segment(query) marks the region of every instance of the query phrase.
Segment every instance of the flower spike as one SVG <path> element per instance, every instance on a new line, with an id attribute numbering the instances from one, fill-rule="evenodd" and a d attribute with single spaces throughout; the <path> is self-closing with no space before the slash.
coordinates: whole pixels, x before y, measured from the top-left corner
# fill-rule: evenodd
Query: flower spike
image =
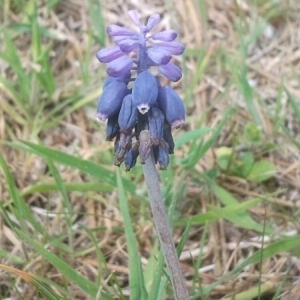
<path id="1" fill-rule="evenodd" d="M 104 63 L 108 63 L 106 71 L 109 76 L 105 81 L 103 91 L 98 101 L 97 116 L 102 121 L 108 119 L 106 134 L 108 141 L 115 138 L 114 149 L 114 164 L 119 167 L 123 161 L 127 172 L 135 166 L 138 155 L 143 166 L 143 172 L 148 192 L 151 207 L 160 242 L 174 291 L 174 299 L 190 300 L 180 268 L 168 220 L 160 190 L 160 184 L 155 163 L 161 171 L 167 169 L 169 162 L 169 155 L 174 152 L 174 142 L 172 136 L 172 127 L 177 127 L 184 123 L 185 113 L 183 103 L 178 94 L 169 86 L 161 86 L 158 79 L 150 73 L 150 67 L 158 67 L 159 73 L 172 81 L 177 81 L 181 78 L 182 74 L 179 68 L 171 62 L 172 55 L 181 55 L 185 49 L 181 44 L 174 42 L 177 36 L 175 30 L 167 30 L 152 34 L 148 34 L 160 22 L 160 17 L 157 13 L 150 16 L 146 25 L 142 25 L 135 11 L 129 10 L 128 15 L 132 22 L 138 27 L 139 33 L 130 30 L 117 25 L 111 25 L 107 27 L 107 31 L 117 46 L 103 49 L 97 53 L 97 58 Z M 128 88 L 129 81 L 134 81 Z M 131 77 L 137 72 L 136 78 Z"/>
<path id="2" fill-rule="evenodd" d="M 181 55 L 184 51 L 184 46 L 176 41 L 177 33 L 171 29 L 151 34 L 150 32 L 160 21 L 160 16 L 156 14 L 151 15 L 143 26 L 135 10 L 128 10 L 128 16 L 139 31 L 138 33 L 118 25 L 109 25 L 106 31 L 112 38 L 116 46 L 101 49 L 96 55 L 99 61 L 107 64 L 106 72 L 109 76 L 105 80 L 102 94 L 98 100 L 97 117 L 104 122 L 107 118 L 106 140 L 115 140 L 115 165 L 119 166 L 124 161 L 125 167 L 128 172 L 135 164 L 138 155 L 143 164 L 152 151 L 156 162 L 161 170 L 167 169 L 169 161 L 169 155 L 174 152 L 174 142 L 172 136 L 172 128 L 184 124 L 184 108 L 183 103 L 178 94 L 169 86 L 161 86 L 158 79 L 150 73 L 150 68 L 156 67 L 161 75 L 174 82 L 178 81 L 182 76 L 182 72 L 171 60 L 173 55 Z M 126 86 L 133 80 L 132 89 Z M 137 76 L 132 77 L 137 71 Z"/>

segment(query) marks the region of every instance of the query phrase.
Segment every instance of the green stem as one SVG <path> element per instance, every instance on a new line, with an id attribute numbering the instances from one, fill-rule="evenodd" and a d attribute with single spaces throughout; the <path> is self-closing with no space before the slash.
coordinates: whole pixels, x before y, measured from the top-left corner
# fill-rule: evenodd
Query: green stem
<path id="1" fill-rule="evenodd" d="M 152 212 L 162 251 L 163 251 L 166 264 L 175 294 L 176 300 L 186 300 L 190 299 L 188 293 L 183 275 L 180 269 L 179 262 L 176 252 L 171 232 L 160 189 L 159 177 L 156 169 L 154 159 L 152 151 L 143 166 L 143 170 L 149 198 Z"/>

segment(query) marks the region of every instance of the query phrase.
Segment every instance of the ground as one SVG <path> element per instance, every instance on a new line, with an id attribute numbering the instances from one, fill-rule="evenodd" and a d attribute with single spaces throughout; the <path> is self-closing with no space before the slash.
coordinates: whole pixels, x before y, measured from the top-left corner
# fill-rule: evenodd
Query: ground
<path id="1" fill-rule="evenodd" d="M 160 171 L 166 206 L 170 210 L 176 246 L 184 239 L 180 262 L 191 295 L 198 299 L 298 299 L 300 267 L 299 252 L 299 178 L 300 174 L 299 155 L 299 126 L 300 2 L 289 0 L 154 1 L 99 1 L 55 0 L 41 1 L 5 0 L 0 5 L 1 34 L 0 53 L 0 200 L 1 248 L 0 299 L 99 299 L 102 290 L 116 299 L 128 299 L 129 291 L 128 243 L 124 233 L 124 217 L 119 206 L 121 190 L 115 179 L 116 168 L 113 164 L 112 142 L 105 141 L 105 125 L 95 119 L 96 104 L 106 75 L 104 66 L 94 57 L 98 50 L 113 43 L 104 32 L 107 25 L 116 24 L 134 28 L 127 16 L 128 9 L 135 9 L 144 22 L 153 13 L 160 13 L 162 20 L 157 29 L 176 29 L 179 40 L 186 48 L 184 55 L 173 60 L 183 71 L 183 78 L 172 86 L 183 99 L 186 109 L 186 125 L 173 131 L 177 147 L 167 171 Z M 140 162 L 130 173 L 120 167 L 147 288 L 151 286 L 158 255 L 156 233 L 149 207 Z M 171 287 L 168 283 L 160 299 L 173 299 Z M 45 290 L 59 297 L 47 296 Z M 171 84 L 165 79 L 161 79 L 162 84 Z"/>

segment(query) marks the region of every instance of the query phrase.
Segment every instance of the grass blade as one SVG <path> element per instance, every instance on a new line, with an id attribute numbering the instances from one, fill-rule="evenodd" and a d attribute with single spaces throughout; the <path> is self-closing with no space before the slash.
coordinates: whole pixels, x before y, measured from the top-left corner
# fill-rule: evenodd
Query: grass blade
<path id="1" fill-rule="evenodd" d="M 130 299 L 134 300 L 137 299 L 147 299 L 147 293 L 145 287 L 140 258 L 138 251 L 137 244 L 135 236 L 133 229 L 126 197 L 121 175 L 119 170 L 117 168 L 117 181 L 119 201 L 120 209 L 123 217 L 125 234 L 126 239 L 129 258 L 129 273 L 130 295 Z"/>
<path id="2" fill-rule="evenodd" d="M 9 143 L 9 145 L 19 148 L 38 155 L 43 157 L 47 157 L 52 159 L 52 160 L 57 162 L 77 169 L 82 172 L 86 173 L 94 177 L 99 179 L 105 183 L 115 187 L 116 185 L 116 175 L 111 171 L 102 167 L 91 161 L 81 159 L 65 153 L 55 150 L 39 145 L 34 144 L 26 141 L 22 141 L 22 144 L 13 143 Z M 134 193 L 135 188 L 131 181 L 124 179 L 124 184 L 126 188 L 130 193 Z"/>
<path id="3" fill-rule="evenodd" d="M 227 110 L 224 114 L 223 117 L 219 123 L 216 128 L 214 128 L 212 133 L 208 140 L 203 145 L 203 141 L 201 141 L 197 144 L 195 143 L 191 145 L 189 154 L 188 158 L 183 161 L 183 164 L 188 168 L 193 168 L 199 160 L 211 147 L 217 138 L 223 127 L 227 118 L 231 112 L 231 110 Z"/>
<path id="4" fill-rule="evenodd" d="M 19 195 L 14 178 L 10 172 L 8 167 L 1 153 L 0 154 L 0 167 L 2 167 L 3 172 L 5 176 L 8 186 L 8 191 L 15 207 L 9 207 L 16 217 L 22 229 L 26 231 L 28 227 L 25 222 L 25 220 L 29 222 L 31 226 L 35 229 L 36 232 L 43 233 L 44 229 L 40 225 L 35 219 L 32 214 L 27 204 L 25 203 L 23 198 Z M 9 221 L 9 218 L 2 204 L 2 202 L 0 207 L 5 218 L 8 222 L 12 230 L 15 230 L 15 226 Z"/>
<path id="5" fill-rule="evenodd" d="M 204 294 L 208 295 L 214 288 L 224 281 L 230 278 L 237 273 L 242 271 L 246 267 L 252 264 L 259 263 L 263 258 L 263 260 L 279 253 L 288 251 L 299 246 L 300 242 L 300 235 L 291 237 L 285 238 L 268 246 L 265 248 L 259 250 L 251 256 L 245 260 L 233 270 L 229 272 L 214 283 L 203 289 Z M 196 294 L 195 297 L 199 297 Z"/>
<path id="6" fill-rule="evenodd" d="M 33 239 L 26 235 L 22 232 L 18 230 L 18 232 L 22 239 L 28 243 L 45 259 L 61 272 L 61 274 L 68 278 L 73 282 L 87 294 L 95 299 L 99 288 L 92 282 L 88 280 L 75 271 L 71 266 L 66 263 L 61 259 L 46 249 L 41 245 Z M 113 300 L 113 298 L 104 292 L 102 291 L 101 295 L 101 299 L 106 300 Z"/>
<path id="7" fill-rule="evenodd" d="M 46 297 L 47 300 L 60 300 L 65 299 L 53 292 L 51 288 L 39 280 L 33 275 L 29 273 L 16 269 L 12 267 L 1 264 L 0 265 L 0 269 L 13 274 L 17 276 L 35 287 L 39 293 Z"/>

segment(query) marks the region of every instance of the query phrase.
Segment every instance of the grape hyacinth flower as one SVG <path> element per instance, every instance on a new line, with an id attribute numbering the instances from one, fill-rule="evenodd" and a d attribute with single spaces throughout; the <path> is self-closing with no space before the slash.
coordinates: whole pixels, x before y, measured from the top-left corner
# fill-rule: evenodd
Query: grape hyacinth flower
<path id="1" fill-rule="evenodd" d="M 169 155 L 174 152 L 174 143 L 171 130 L 184 124 L 185 112 L 182 101 L 177 93 L 170 86 L 162 86 L 157 78 L 148 71 L 152 67 L 156 67 L 161 75 L 172 81 L 178 81 L 182 75 L 181 70 L 171 62 L 172 55 L 181 55 L 185 49 L 183 45 L 174 41 L 178 34 L 173 30 L 167 30 L 151 34 L 150 31 L 160 22 L 160 17 L 157 13 L 150 16 L 146 25 L 142 25 L 135 11 L 130 10 L 128 14 L 133 23 L 139 28 L 139 33 L 116 25 L 107 26 L 107 34 L 113 38 L 116 46 L 102 49 L 97 54 L 98 61 L 108 64 L 106 70 L 108 76 L 104 83 L 103 90 L 98 102 L 97 116 L 102 122 L 107 120 L 106 139 L 111 141 L 115 139 L 114 147 L 115 165 L 120 166 L 123 161 L 127 172 L 134 167 L 138 156 L 143 166 L 143 170 L 154 221 L 174 291 L 176 300 L 188 300 L 189 296 L 179 264 L 160 189 L 160 184 L 155 162 L 161 170 L 166 169 L 169 163 Z"/>
<path id="2" fill-rule="evenodd" d="M 146 25 L 142 24 L 134 10 L 129 10 L 128 15 L 132 21 L 139 29 L 138 33 L 117 25 L 111 25 L 107 27 L 107 32 L 112 38 L 116 46 L 104 48 L 96 54 L 99 61 L 107 64 L 106 72 L 109 76 L 105 80 L 102 93 L 98 101 L 97 116 L 100 121 L 107 121 L 106 137 L 108 141 L 115 139 L 115 165 L 119 166 L 124 161 L 127 172 L 135 165 L 138 155 L 144 164 L 148 156 L 153 152 L 155 163 L 159 163 L 159 169 L 166 169 L 169 161 L 169 154 L 173 154 L 174 144 L 170 128 L 176 128 L 184 124 L 185 112 L 182 101 L 177 93 L 170 86 L 161 86 L 158 79 L 148 71 L 152 67 L 157 67 L 159 73 L 171 81 L 177 82 L 182 76 L 181 70 L 171 62 L 172 55 L 181 55 L 184 51 L 184 46 L 176 41 L 177 33 L 173 30 L 166 30 L 151 34 L 152 29 L 160 22 L 160 17 L 157 13 L 150 16 Z"/>

